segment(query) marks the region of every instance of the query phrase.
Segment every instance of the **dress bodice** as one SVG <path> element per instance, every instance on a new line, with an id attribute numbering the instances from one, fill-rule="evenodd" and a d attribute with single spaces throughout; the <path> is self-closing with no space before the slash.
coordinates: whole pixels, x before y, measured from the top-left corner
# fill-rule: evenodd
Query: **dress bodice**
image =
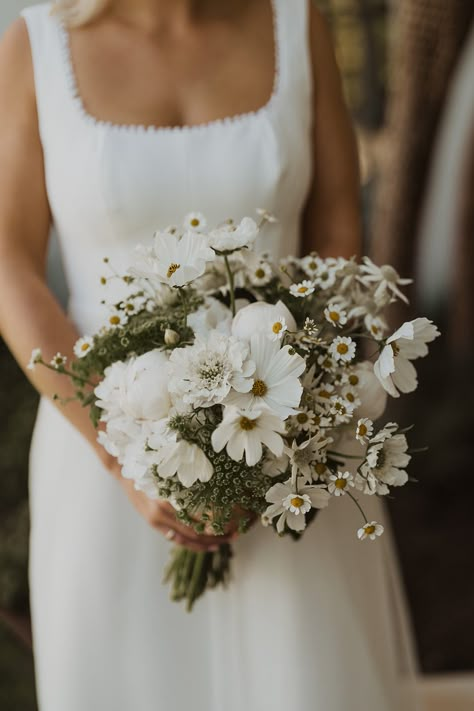
<path id="1" fill-rule="evenodd" d="M 156 229 L 181 222 L 185 214 L 194 210 L 202 211 L 211 223 L 254 214 L 256 208 L 263 207 L 275 214 L 280 222 L 262 230 L 259 247 L 276 255 L 297 253 L 301 215 L 311 179 L 311 75 L 308 41 L 308 22 L 309 0 L 272 0 L 275 32 L 276 70 L 272 96 L 266 104 L 256 111 L 200 125 L 171 128 L 119 125 L 97 120 L 88 113 L 78 90 L 70 51 L 68 31 L 59 19 L 50 13 L 50 3 L 30 7 L 22 12 L 28 28 L 32 52 L 40 133 L 44 154 L 47 191 L 55 227 L 57 231 L 70 295 L 69 312 L 83 331 L 96 327 L 99 301 L 104 297 L 100 285 L 104 257 L 108 257 L 118 270 L 126 268 L 131 250 L 137 243 L 148 243 Z"/>

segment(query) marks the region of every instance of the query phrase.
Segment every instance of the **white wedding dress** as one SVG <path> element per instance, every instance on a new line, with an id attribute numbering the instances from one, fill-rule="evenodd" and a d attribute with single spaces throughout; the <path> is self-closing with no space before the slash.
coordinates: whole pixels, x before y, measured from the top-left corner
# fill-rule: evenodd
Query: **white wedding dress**
<path id="1" fill-rule="evenodd" d="M 322 512 L 300 543 L 278 539 L 271 530 L 257 526 L 235 544 L 234 581 L 226 591 L 210 591 L 190 615 L 170 600 L 161 578 L 171 545 L 140 518 L 114 479 L 104 471 L 94 453 L 51 403 L 42 399 L 31 450 L 31 597 L 39 706 L 42 711 L 334 711 L 406 711 L 411 708 L 409 685 L 410 643 L 389 532 L 375 543 L 358 541 L 355 534 L 362 521 L 350 501 L 342 501 Z M 260 110 L 200 126 L 174 129 L 119 126 L 93 119 L 79 98 L 66 32 L 46 4 L 24 10 L 33 56 L 40 133 L 44 151 L 48 196 L 62 252 L 70 295 L 68 312 L 82 333 L 89 333 L 101 323 L 103 256 L 108 256 L 115 267 L 122 270 L 135 243 L 149 241 L 155 229 L 178 221 L 191 209 L 203 210 L 211 222 L 252 214 L 258 206 L 276 213 L 280 221 L 262 234 L 260 247 L 281 255 L 298 252 L 300 218 L 311 178 L 311 78 L 308 47 L 308 0 L 273 0 L 277 75 L 271 99 Z M 379 521 L 385 518 L 378 500 L 367 501 L 368 514 Z"/>

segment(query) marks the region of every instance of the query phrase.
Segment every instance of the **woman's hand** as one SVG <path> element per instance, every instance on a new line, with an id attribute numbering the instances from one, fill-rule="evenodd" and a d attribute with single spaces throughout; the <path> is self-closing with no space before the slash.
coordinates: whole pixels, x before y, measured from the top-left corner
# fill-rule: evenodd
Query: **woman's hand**
<path id="1" fill-rule="evenodd" d="M 101 446 L 96 450 L 103 464 L 114 477 L 118 479 L 128 498 L 134 507 L 150 526 L 158 531 L 174 543 L 184 546 L 196 552 L 216 551 L 222 543 L 229 543 L 237 537 L 238 520 L 233 521 L 226 534 L 221 536 L 200 534 L 196 533 L 191 527 L 180 522 L 176 517 L 176 512 L 172 505 L 166 501 L 150 499 L 147 495 L 135 489 L 133 481 L 124 478 L 121 474 L 121 467 L 117 460 L 106 452 Z"/>

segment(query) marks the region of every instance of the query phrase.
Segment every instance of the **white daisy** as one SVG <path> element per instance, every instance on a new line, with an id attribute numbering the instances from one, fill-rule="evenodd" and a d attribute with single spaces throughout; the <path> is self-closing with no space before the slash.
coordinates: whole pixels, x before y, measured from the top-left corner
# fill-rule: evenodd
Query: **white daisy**
<path id="1" fill-rule="evenodd" d="M 65 366 L 67 362 L 67 357 L 58 352 L 52 359 L 49 363 L 54 367 L 58 369 Z"/>
<path id="2" fill-rule="evenodd" d="M 320 267 L 320 261 L 315 254 L 311 254 L 301 259 L 301 266 L 305 273 L 312 279 L 316 276 Z"/>
<path id="3" fill-rule="evenodd" d="M 377 285 L 374 294 L 374 298 L 377 304 L 384 305 L 390 301 L 392 297 L 398 297 L 406 303 L 408 303 L 407 297 L 400 291 L 399 286 L 404 286 L 412 283 L 412 279 L 401 278 L 397 272 L 392 266 L 388 265 L 377 266 L 371 261 L 369 257 L 363 257 L 363 263 L 360 268 L 361 275 L 359 278 L 361 282 L 368 286 Z"/>
<path id="4" fill-rule="evenodd" d="M 183 439 L 172 444 L 162 447 L 158 451 L 156 462 L 159 475 L 166 478 L 176 475 L 180 481 L 184 486 L 189 488 L 197 481 L 206 482 L 210 480 L 214 472 L 212 464 L 197 444 L 187 442 Z"/>
<path id="5" fill-rule="evenodd" d="M 373 422 L 368 418 L 362 418 L 358 420 L 356 431 L 356 439 L 363 445 L 367 444 L 373 434 Z"/>
<path id="6" fill-rule="evenodd" d="M 118 328 L 126 325 L 128 321 L 128 315 L 124 312 L 118 311 L 114 311 L 107 319 L 107 325 L 112 328 Z"/>
<path id="7" fill-rule="evenodd" d="M 270 329 L 269 338 L 274 341 L 281 340 L 284 334 L 288 329 L 285 319 L 282 316 L 275 321 L 270 324 Z"/>
<path id="8" fill-rule="evenodd" d="M 364 540 L 368 538 L 373 541 L 384 533 L 384 527 L 380 524 L 375 521 L 371 521 L 373 522 L 368 522 L 361 528 L 357 531 L 357 535 L 360 540 Z"/>
<path id="9" fill-rule="evenodd" d="M 264 286 L 270 282 L 272 278 L 273 274 L 270 264 L 264 262 L 260 262 L 251 269 L 248 270 L 248 276 L 249 280 L 253 286 Z"/>
<path id="10" fill-rule="evenodd" d="M 256 365 L 250 392 L 242 392 L 230 391 L 225 403 L 246 409 L 265 406 L 275 413 L 284 418 L 295 413 L 295 408 L 299 405 L 303 389 L 299 377 L 304 372 L 306 365 L 306 361 L 289 346 L 280 347 L 279 341 L 272 341 L 264 335 L 254 334 L 250 340 L 250 358 Z"/>
<path id="11" fill-rule="evenodd" d="M 208 245 L 207 236 L 188 230 L 181 237 L 164 232 L 156 232 L 152 247 L 137 246 L 134 252 L 135 262 L 129 271 L 134 276 L 142 277 L 154 282 L 166 284 L 171 287 L 181 287 L 204 274 L 206 267 L 206 263 L 215 260 L 215 253 Z"/>
<path id="12" fill-rule="evenodd" d="M 334 373 L 338 366 L 337 361 L 333 358 L 331 356 L 331 355 L 327 352 L 318 356 L 317 362 L 321 369 L 327 373 Z"/>
<path id="13" fill-rule="evenodd" d="M 348 486 L 353 486 L 353 477 L 351 473 L 347 471 L 345 472 L 339 472 L 339 471 L 335 474 L 330 474 L 328 481 L 328 489 L 329 493 L 335 496 L 341 496 L 345 494 Z"/>
<path id="14" fill-rule="evenodd" d="M 136 297 L 125 300 L 120 303 L 119 307 L 127 316 L 131 316 L 136 314 L 140 312 L 145 306 L 147 301 L 145 297 Z"/>
<path id="15" fill-rule="evenodd" d="M 346 385 L 342 390 L 342 397 L 348 402 L 352 405 L 353 409 L 358 408 L 361 404 L 361 400 L 358 392 L 355 388 L 350 385 Z"/>
<path id="16" fill-rule="evenodd" d="M 387 339 L 386 344 L 374 365 L 374 372 L 384 389 L 393 397 L 399 397 L 400 392 L 406 393 L 414 391 L 418 385 L 416 370 L 410 361 L 428 355 L 428 348 L 426 344 L 436 339 L 440 334 L 436 326 L 429 320 L 425 318 L 420 318 L 405 323 L 391 336 Z"/>
<path id="17" fill-rule="evenodd" d="M 35 366 L 42 361 L 42 353 L 41 349 L 37 348 L 33 350 L 30 359 L 30 360 L 27 366 L 27 369 L 32 371 L 35 370 Z"/>
<path id="18" fill-rule="evenodd" d="M 278 533 L 283 534 L 286 525 L 293 531 L 302 531 L 306 526 L 305 514 L 313 508 L 321 509 L 328 505 L 330 496 L 322 485 L 312 485 L 306 486 L 301 478 L 293 483 L 291 479 L 284 483 L 279 483 L 270 488 L 266 495 L 266 499 L 270 504 L 263 515 L 268 522 L 278 516 L 277 529 Z"/>
<path id="19" fill-rule="evenodd" d="M 352 416 L 354 408 L 352 404 L 340 396 L 333 396 L 330 400 L 330 413 L 334 415 L 337 423 L 345 423 L 349 422 Z"/>
<path id="20" fill-rule="evenodd" d="M 223 401 L 232 389 L 240 393 L 249 393 L 252 388 L 255 365 L 249 355 L 249 344 L 213 330 L 206 339 L 196 338 L 194 345 L 172 350 L 169 362 L 169 391 L 176 401 L 180 400 L 191 407 L 210 407 Z"/>
<path id="21" fill-rule="evenodd" d="M 321 404 L 326 405 L 330 402 L 331 397 L 332 397 L 335 390 L 334 386 L 330 383 L 322 383 L 314 389 L 314 395 L 317 402 Z"/>
<path id="22" fill-rule="evenodd" d="M 356 344 L 350 337 L 338 336 L 332 342 L 329 348 L 330 355 L 337 361 L 350 362 L 354 358 L 356 350 Z"/>
<path id="23" fill-rule="evenodd" d="M 339 305 L 330 302 L 324 311 L 324 315 L 327 321 L 336 327 L 341 327 L 346 324 L 348 319 L 346 311 L 342 309 Z"/>
<path id="24" fill-rule="evenodd" d="M 299 412 L 291 418 L 292 425 L 299 431 L 308 432 L 314 430 L 316 426 L 316 417 L 315 413 L 311 410 L 307 408 L 301 408 Z"/>
<path id="25" fill-rule="evenodd" d="M 271 452 L 277 457 L 282 456 L 284 443 L 281 436 L 286 431 L 283 421 L 267 409 L 260 409 L 244 410 L 231 407 L 225 407 L 224 416 L 222 421 L 214 431 L 211 438 L 212 446 L 216 452 L 222 451 L 225 446 L 228 456 L 235 461 L 240 461 L 245 456 L 247 466 L 253 466 L 259 462 L 263 453 L 262 444 L 266 445 Z"/>
<path id="26" fill-rule="evenodd" d="M 295 297 L 304 298 L 311 295 L 315 291 L 315 286 L 313 282 L 306 280 L 299 283 L 292 284 L 289 289 L 290 293 Z"/>
<path id="27" fill-rule="evenodd" d="M 183 226 L 185 230 L 189 230 L 197 232 L 201 232 L 205 229 L 207 225 L 207 221 L 205 216 L 200 212 L 189 212 L 185 217 L 183 222 Z"/>
<path id="28" fill-rule="evenodd" d="M 327 289 L 335 285 L 336 277 L 336 270 L 337 264 L 335 264 L 329 260 L 325 260 L 319 259 L 319 264 L 317 272 L 314 278 L 315 282 L 319 287 L 323 289 Z"/>
<path id="29" fill-rule="evenodd" d="M 77 340 L 74 346 L 74 353 L 78 358 L 82 358 L 86 356 L 93 346 L 94 344 L 93 338 L 89 336 L 84 336 Z"/>
<path id="30" fill-rule="evenodd" d="M 371 314 L 367 314 L 364 319 L 364 322 L 368 332 L 372 335 L 374 339 L 378 340 L 382 339 L 387 329 L 387 324 L 382 318 L 373 316 Z"/>

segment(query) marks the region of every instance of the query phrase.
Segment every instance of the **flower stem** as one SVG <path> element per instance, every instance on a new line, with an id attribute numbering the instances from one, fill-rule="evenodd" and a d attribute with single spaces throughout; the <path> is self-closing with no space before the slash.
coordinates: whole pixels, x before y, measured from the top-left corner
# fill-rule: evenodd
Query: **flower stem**
<path id="1" fill-rule="evenodd" d="M 188 317 L 187 301 L 185 291 L 183 288 L 179 287 L 178 289 L 180 297 L 182 302 L 183 310 L 183 325 L 185 329 L 187 326 L 187 315 Z"/>
<path id="2" fill-rule="evenodd" d="M 234 276 L 234 275 L 231 269 L 229 261 L 227 255 L 224 255 L 224 260 L 229 282 L 230 296 L 230 303 L 232 314 L 234 317 L 236 312 L 235 303 Z"/>
<path id="3" fill-rule="evenodd" d="M 52 371 L 58 374 L 63 374 L 75 379 L 79 381 L 83 384 L 88 385 L 95 389 L 97 383 L 94 384 L 85 378 L 65 368 L 64 366 L 56 367 L 49 364 L 44 361 L 38 361 L 38 364 L 42 365 Z"/>
<path id="4" fill-rule="evenodd" d="M 364 512 L 357 499 L 348 491 L 347 490 L 347 495 L 351 498 L 358 508 L 362 515 L 365 522 L 366 523 L 368 523 L 368 520 Z"/>

